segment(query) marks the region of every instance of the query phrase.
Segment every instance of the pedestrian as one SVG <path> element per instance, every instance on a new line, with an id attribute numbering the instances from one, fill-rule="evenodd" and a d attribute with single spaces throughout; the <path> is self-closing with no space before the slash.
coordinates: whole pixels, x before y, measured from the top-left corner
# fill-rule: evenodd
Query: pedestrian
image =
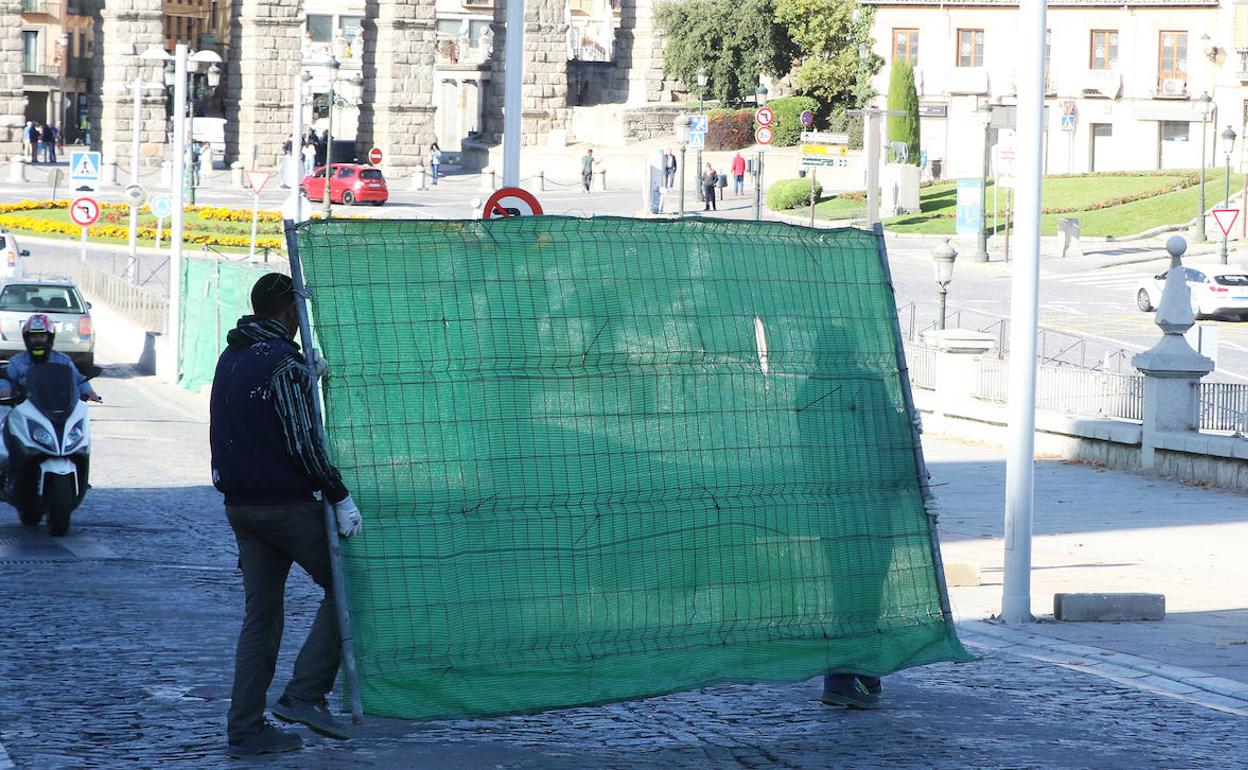
<path id="1" fill-rule="evenodd" d="M 439 168 L 441 161 L 441 157 L 442 153 L 436 141 L 434 141 L 430 146 L 427 158 L 431 171 L 431 183 L 437 186 L 439 174 Z"/>
<path id="2" fill-rule="evenodd" d="M 41 130 L 41 137 L 44 144 L 46 153 L 45 160 L 49 163 L 56 164 L 56 129 L 50 124 L 44 124 Z"/>
<path id="3" fill-rule="evenodd" d="M 33 141 L 31 163 L 37 163 L 41 162 L 45 154 L 45 148 L 43 128 L 41 121 L 36 121 L 33 128 Z"/>
<path id="4" fill-rule="evenodd" d="M 32 121 L 26 121 L 25 125 L 22 132 L 22 153 L 24 157 L 28 155 L 33 155 L 33 138 L 32 134 L 34 125 Z"/>
<path id="5" fill-rule="evenodd" d="M 663 188 L 668 189 L 671 187 L 669 180 L 668 172 L 670 156 L 670 150 L 664 149 L 661 154 L 660 177 L 660 182 Z"/>
<path id="6" fill-rule="evenodd" d="M 84 114 L 81 118 L 80 123 L 80 132 L 83 144 L 89 147 L 91 144 L 91 126 L 89 116 Z"/>
<path id="7" fill-rule="evenodd" d="M 716 188 L 718 181 L 718 175 L 713 168 L 711 163 L 707 162 L 702 175 L 702 184 L 704 196 L 704 210 L 717 210 L 716 203 Z"/>
<path id="8" fill-rule="evenodd" d="M 316 147 L 313 141 L 309 140 L 305 140 L 302 150 L 302 154 L 304 170 L 304 175 L 308 176 L 312 174 L 316 165 Z"/>
<path id="9" fill-rule="evenodd" d="M 588 148 L 581 160 L 582 164 L 581 174 L 583 187 L 586 193 L 590 192 L 592 181 L 595 162 L 592 148 Z"/>
<path id="10" fill-rule="evenodd" d="M 675 186 L 675 182 L 677 170 L 677 160 L 675 155 L 669 152 L 668 157 L 669 164 L 667 169 L 668 187 L 670 188 Z"/>
<path id="11" fill-rule="evenodd" d="M 336 468 L 330 464 L 313 422 L 314 382 L 294 338 L 299 327 L 292 279 L 276 272 L 262 276 L 251 290 L 252 315 L 242 317 L 229 333 L 212 384 L 210 407 L 210 436 L 213 484 L 224 496 L 226 515 L 236 538 L 245 595 L 245 615 L 237 643 L 233 685 L 227 725 L 229 756 L 238 757 L 297 750 L 303 744 L 298 734 L 282 730 L 264 718 L 268 688 L 273 678 L 282 636 L 285 585 L 292 562 L 303 568 L 325 593 L 305 642 L 296 659 L 292 678 L 270 711 L 281 721 L 302 723 L 319 734 L 338 739 L 350 738 L 349 725 L 333 716 L 326 702 L 342 659 L 341 645 L 332 588 L 331 562 L 323 510 L 318 494 L 332 505 L 341 537 L 348 538 L 362 530 L 362 518 Z"/>
<path id="12" fill-rule="evenodd" d="M 198 187 L 200 184 L 200 162 L 202 147 L 201 142 L 192 141 L 190 147 L 190 159 L 192 178 L 192 187 Z"/>
<path id="13" fill-rule="evenodd" d="M 733 177 L 733 183 L 734 195 L 739 196 L 743 194 L 744 186 L 744 179 L 746 168 L 745 160 L 739 151 L 735 155 L 732 161 L 731 169 Z"/>

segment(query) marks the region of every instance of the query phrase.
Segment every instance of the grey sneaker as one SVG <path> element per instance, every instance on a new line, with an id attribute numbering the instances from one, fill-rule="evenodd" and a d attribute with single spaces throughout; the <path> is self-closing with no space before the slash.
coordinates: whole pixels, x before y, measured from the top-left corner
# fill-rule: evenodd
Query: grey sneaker
<path id="1" fill-rule="evenodd" d="M 280 729 L 266 720 L 257 734 L 237 742 L 231 740 L 228 745 L 227 754 L 233 758 L 240 758 L 266 754 L 280 753 L 294 751 L 300 749 L 304 743 L 298 734 Z"/>
<path id="2" fill-rule="evenodd" d="M 273 715 L 279 719 L 289 723 L 302 723 L 313 731 L 327 737 L 343 740 L 351 737 L 349 724 L 333 716 L 324 699 L 316 703 L 310 703 L 283 696 L 271 709 Z"/>
<path id="3" fill-rule="evenodd" d="M 882 688 L 879 678 L 854 675 L 843 675 L 833 674 L 825 677 L 824 690 L 820 700 L 825 704 L 837 707 L 871 710 L 880 708 Z"/>

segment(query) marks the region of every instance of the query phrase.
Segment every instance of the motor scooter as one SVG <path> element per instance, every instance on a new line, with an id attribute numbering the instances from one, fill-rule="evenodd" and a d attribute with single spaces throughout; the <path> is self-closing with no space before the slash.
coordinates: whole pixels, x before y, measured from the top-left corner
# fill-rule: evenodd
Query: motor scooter
<path id="1" fill-rule="evenodd" d="M 81 504 L 88 488 L 91 437 L 87 404 L 80 398 L 73 366 L 48 362 L 30 367 L 24 388 L 0 404 L 11 404 L 12 408 L 0 423 L 0 499 L 15 507 L 23 524 L 35 527 L 46 514 L 48 534 L 58 538 L 68 532 L 71 515 Z"/>

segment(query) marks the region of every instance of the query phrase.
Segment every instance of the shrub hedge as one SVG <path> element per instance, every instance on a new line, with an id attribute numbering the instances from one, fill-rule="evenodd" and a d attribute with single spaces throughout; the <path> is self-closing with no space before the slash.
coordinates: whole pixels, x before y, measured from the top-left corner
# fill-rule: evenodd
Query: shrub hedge
<path id="1" fill-rule="evenodd" d="M 817 110 L 818 104 L 813 98 L 802 96 L 793 96 L 777 99 L 768 103 L 768 107 L 773 111 L 775 119 L 772 125 L 774 134 L 772 144 L 781 147 L 793 146 L 799 143 L 801 134 L 804 129 L 800 119 L 802 112 L 809 110 L 813 112 Z"/>
<path id="2" fill-rule="evenodd" d="M 754 144 L 754 131 L 753 110 L 746 109 L 710 116 L 705 144 L 705 149 L 709 151 L 727 151 L 744 149 Z"/>
<path id="3" fill-rule="evenodd" d="M 771 185 L 767 192 L 766 201 L 768 208 L 776 211 L 787 210 L 803 206 L 809 205 L 811 190 L 811 178 L 807 177 L 779 181 Z M 822 186 L 816 183 L 815 188 L 815 196 L 818 201 L 822 191 Z"/>

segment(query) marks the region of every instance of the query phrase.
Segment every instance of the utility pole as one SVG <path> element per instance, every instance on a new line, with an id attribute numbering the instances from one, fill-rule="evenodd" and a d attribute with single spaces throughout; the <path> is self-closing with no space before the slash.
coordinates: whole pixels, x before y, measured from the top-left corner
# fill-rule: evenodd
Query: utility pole
<path id="1" fill-rule="evenodd" d="M 506 23 L 504 91 L 503 174 L 503 186 L 519 187 L 520 173 L 522 91 L 525 5 L 524 0 L 506 0 Z"/>

